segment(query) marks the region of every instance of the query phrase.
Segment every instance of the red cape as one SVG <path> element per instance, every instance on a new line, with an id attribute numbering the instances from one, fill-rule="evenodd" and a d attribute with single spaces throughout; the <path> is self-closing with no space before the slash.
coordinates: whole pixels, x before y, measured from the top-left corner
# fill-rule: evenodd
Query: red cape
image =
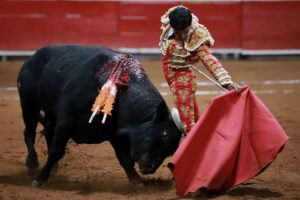
<path id="1" fill-rule="evenodd" d="M 242 87 L 240 95 L 233 91 L 228 92 L 212 99 L 204 113 L 199 120 L 180 145 L 171 160 L 172 172 L 176 182 L 177 194 L 181 196 L 185 195 L 190 192 L 195 192 L 200 188 L 204 187 L 210 190 L 223 190 L 244 182 L 255 176 L 272 162 L 288 138 L 283 129 L 272 114 L 257 97 L 250 91 L 249 87 Z"/>

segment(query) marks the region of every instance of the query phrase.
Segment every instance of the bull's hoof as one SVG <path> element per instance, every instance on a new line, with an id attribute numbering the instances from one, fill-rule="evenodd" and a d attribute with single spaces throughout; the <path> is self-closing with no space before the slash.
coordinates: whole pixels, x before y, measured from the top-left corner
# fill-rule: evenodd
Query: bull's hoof
<path id="1" fill-rule="evenodd" d="M 24 165 L 26 165 L 28 170 L 27 172 L 30 177 L 33 178 L 36 174 L 38 170 L 39 164 L 36 156 L 28 156 L 26 162 L 26 164 Z"/>
<path id="2" fill-rule="evenodd" d="M 135 188 L 139 190 L 141 190 L 145 188 L 145 184 L 143 183 L 141 179 L 133 179 L 135 180 L 130 180 L 130 182 L 133 186 Z"/>
<path id="3" fill-rule="evenodd" d="M 29 177 L 33 178 L 36 174 L 38 170 L 38 166 L 36 167 L 28 167 L 28 169 L 27 173 L 29 176 Z"/>
<path id="4" fill-rule="evenodd" d="M 53 175 L 57 174 L 59 166 L 58 167 L 58 163 L 57 163 L 52 167 L 51 171 L 51 175 Z"/>
<path id="5" fill-rule="evenodd" d="M 40 187 L 42 184 L 42 182 L 35 180 L 33 180 L 32 183 L 32 187 Z"/>
<path id="6" fill-rule="evenodd" d="M 141 190 L 145 189 L 145 184 L 141 182 L 142 183 L 137 183 L 133 185 L 135 189 L 136 188 L 137 190 Z"/>

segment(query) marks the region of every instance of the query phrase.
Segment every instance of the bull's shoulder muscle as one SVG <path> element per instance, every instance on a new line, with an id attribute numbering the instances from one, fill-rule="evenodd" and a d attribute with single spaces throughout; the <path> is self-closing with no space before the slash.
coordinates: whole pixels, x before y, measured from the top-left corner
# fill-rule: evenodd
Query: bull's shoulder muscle
<path id="1" fill-rule="evenodd" d="M 75 105 L 76 108 L 81 109 L 86 109 L 90 110 L 90 107 L 99 89 L 99 77 L 97 76 L 100 70 L 110 58 L 116 54 L 116 53 L 111 50 L 99 47 L 87 46 L 80 46 L 69 45 L 65 46 L 52 46 L 46 47 L 47 53 L 49 57 L 48 61 L 40 78 L 40 90 L 41 98 L 45 101 L 55 101 L 57 106 L 61 102 L 68 101 L 67 105 Z"/>

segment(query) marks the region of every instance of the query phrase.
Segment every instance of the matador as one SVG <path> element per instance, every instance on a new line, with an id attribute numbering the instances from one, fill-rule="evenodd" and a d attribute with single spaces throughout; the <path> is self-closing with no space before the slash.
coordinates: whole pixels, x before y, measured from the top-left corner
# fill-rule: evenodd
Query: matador
<path id="1" fill-rule="evenodd" d="M 191 68 L 191 66 L 200 61 L 201 61 L 214 78 L 224 87 L 230 90 L 233 89 L 239 90 L 239 86 L 233 82 L 230 76 L 216 57 L 212 55 L 210 48 L 214 43 L 214 40 L 208 30 L 204 25 L 200 24 L 198 18 L 190 12 L 190 10 L 183 6 L 177 6 L 169 9 L 161 18 L 162 26 L 161 25 L 162 32 L 159 45 L 163 56 L 162 59 L 164 75 L 167 82 L 175 98 L 175 103 L 185 130 L 187 134 L 199 118 L 199 111 L 195 95 L 196 88 L 195 75 Z"/>

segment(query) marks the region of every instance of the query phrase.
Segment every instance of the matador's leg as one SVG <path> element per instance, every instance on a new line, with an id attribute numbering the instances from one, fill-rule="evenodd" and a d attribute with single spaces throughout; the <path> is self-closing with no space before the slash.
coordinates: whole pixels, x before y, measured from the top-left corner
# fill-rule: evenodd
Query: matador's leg
<path id="1" fill-rule="evenodd" d="M 171 89 L 175 97 L 176 103 L 180 116 L 181 119 L 185 127 L 186 132 L 190 131 L 195 122 L 195 109 L 198 110 L 198 106 L 196 109 L 195 106 L 195 85 L 193 75 L 190 69 L 186 68 L 184 69 L 179 69 L 175 71 L 174 76 L 174 81 L 172 85 L 171 84 Z"/>

